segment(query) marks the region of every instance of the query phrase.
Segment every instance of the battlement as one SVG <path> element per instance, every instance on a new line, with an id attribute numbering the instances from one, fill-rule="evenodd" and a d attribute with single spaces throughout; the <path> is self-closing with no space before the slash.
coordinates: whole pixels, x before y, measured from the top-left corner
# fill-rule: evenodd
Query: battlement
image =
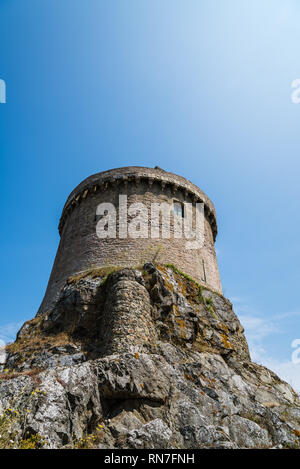
<path id="1" fill-rule="evenodd" d="M 177 190 L 182 191 L 185 201 L 189 199 L 194 203 L 200 202 L 204 203 L 205 209 L 205 213 L 210 223 L 215 241 L 217 234 L 217 220 L 214 205 L 210 199 L 195 185 L 185 178 L 170 172 L 167 172 L 159 168 L 135 167 L 123 167 L 97 173 L 87 178 L 78 185 L 70 194 L 64 206 L 60 220 L 59 227 L 59 233 L 61 234 L 67 217 L 74 207 L 91 194 L 101 191 L 107 191 L 110 185 L 111 189 L 120 190 L 122 185 L 125 192 L 126 192 L 128 184 L 133 184 L 137 185 L 141 183 L 147 184 L 150 190 L 154 182 L 159 183 L 163 191 L 168 188 L 175 194 Z"/>

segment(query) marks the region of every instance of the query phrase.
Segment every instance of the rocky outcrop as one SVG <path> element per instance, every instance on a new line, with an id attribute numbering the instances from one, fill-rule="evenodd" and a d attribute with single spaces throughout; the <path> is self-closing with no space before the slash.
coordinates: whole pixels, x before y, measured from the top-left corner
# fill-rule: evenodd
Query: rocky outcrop
<path id="1" fill-rule="evenodd" d="M 300 401 L 293 389 L 269 370 L 252 362 L 241 324 L 233 312 L 231 303 L 219 294 L 203 288 L 172 266 L 156 266 L 147 263 L 143 269 L 124 269 L 113 272 L 104 269 L 88 272 L 69 279 L 61 292 L 60 299 L 52 310 L 24 324 L 14 344 L 8 346 L 7 359 L 0 376 L 0 447 L 141 448 L 298 448 L 300 441 Z"/>

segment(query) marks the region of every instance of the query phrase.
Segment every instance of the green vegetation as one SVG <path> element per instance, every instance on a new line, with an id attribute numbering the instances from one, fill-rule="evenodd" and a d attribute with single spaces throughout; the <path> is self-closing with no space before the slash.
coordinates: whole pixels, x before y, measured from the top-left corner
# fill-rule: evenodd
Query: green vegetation
<path id="1" fill-rule="evenodd" d="M 205 301 L 206 305 L 214 306 L 213 305 L 213 301 L 212 297 L 209 297 L 205 298 Z"/>
<path id="2" fill-rule="evenodd" d="M 29 438 L 21 440 L 18 445 L 18 449 L 40 449 L 44 448 L 48 444 L 45 439 L 41 435 L 37 434 L 33 435 L 32 434 Z"/>
<path id="3" fill-rule="evenodd" d="M 189 275 L 183 272 L 179 269 L 173 264 L 164 264 L 164 267 L 172 269 L 175 273 L 181 276 L 187 280 L 191 282 L 198 287 L 198 292 L 199 290 L 198 297 L 199 303 L 203 303 L 207 310 L 217 321 L 218 317 L 215 312 L 213 303 L 213 299 L 211 296 L 207 297 L 203 297 L 203 288 L 205 288 L 201 285 Z M 207 287 L 205 287 L 206 290 L 210 290 L 214 293 L 212 290 Z"/>
<path id="4" fill-rule="evenodd" d="M 211 296 L 205 298 L 205 305 L 208 312 L 210 312 L 213 317 L 217 320 L 218 318 L 216 314 L 214 309 L 213 300 Z"/>
<path id="5" fill-rule="evenodd" d="M 187 280 L 191 282 L 197 286 L 199 291 L 198 296 L 199 302 L 202 303 L 204 302 L 203 293 L 203 286 L 201 285 L 189 275 L 183 272 L 179 269 L 173 264 L 164 264 L 164 267 L 172 269 L 173 271 Z"/>
<path id="6" fill-rule="evenodd" d="M 185 273 L 179 269 L 173 264 L 165 264 L 163 265 L 167 268 L 170 268 L 176 273 L 182 276 L 186 279 L 194 283 L 200 287 L 202 286 L 197 282 L 189 275 Z"/>
<path id="7" fill-rule="evenodd" d="M 85 271 L 72 276 L 68 278 L 67 283 L 69 284 L 73 283 L 77 283 L 81 280 L 87 277 L 93 278 L 102 277 L 104 278 L 102 282 L 103 284 L 112 273 L 121 269 L 121 267 L 113 266 L 106 266 L 108 267 L 95 268 L 91 268 Z"/>
<path id="8" fill-rule="evenodd" d="M 26 438 L 17 438 L 17 428 L 19 425 L 23 426 L 26 415 L 27 410 L 24 415 L 20 414 L 17 410 L 13 410 L 12 408 L 7 408 L 0 416 L 0 449 L 40 449 L 46 447 L 48 443 L 45 438 L 38 434 L 31 435 Z"/>
<path id="9" fill-rule="evenodd" d="M 93 449 L 97 448 L 98 444 L 102 442 L 103 440 L 104 435 L 105 431 L 105 427 L 103 425 L 99 424 L 98 424 L 95 430 L 92 434 L 81 437 L 83 438 L 78 439 L 74 438 L 73 443 L 75 449 Z"/>

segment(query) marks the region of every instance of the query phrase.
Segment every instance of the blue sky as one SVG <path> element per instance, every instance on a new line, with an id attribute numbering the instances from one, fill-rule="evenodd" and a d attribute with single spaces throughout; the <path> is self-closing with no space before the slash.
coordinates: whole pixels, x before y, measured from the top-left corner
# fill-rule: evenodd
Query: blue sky
<path id="1" fill-rule="evenodd" d="M 300 390 L 300 366 L 291 362 L 291 342 L 300 337 L 299 260 L 300 249 L 299 234 L 300 106 L 291 102 L 291 82 L 300 77 L 300 3 L 296 0 L 115 0 L 0 0 L 0 79 L 6 80 L 7 104 L 0 104 L 1 231 L 0 235 L 1 275 L 0 340 L 11 340 L 20 324 L 35 315 L 43 296 L 59 241 L 57 226 L 61 210 L 68 194 L 84 178 L 95 172 L 125 165 L 158 166 L 186 177 L 202 188 L 216 204 L 220 232 L 216 244 L 224 292 L 232 301 L 244 325 L 254 359 L 270 366 Z"/>

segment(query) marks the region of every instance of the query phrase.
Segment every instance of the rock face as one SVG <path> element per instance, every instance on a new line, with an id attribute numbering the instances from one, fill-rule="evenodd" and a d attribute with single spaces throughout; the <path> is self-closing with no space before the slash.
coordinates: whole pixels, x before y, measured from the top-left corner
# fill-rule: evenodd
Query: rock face
<path id="1" fill-rule="evenodd" d="M 59 300 L 53 309 L 24 324 L 15 343 L 7 347 L 7 359 L 0 376 L 0 447 L 95 448 L 293 448 L 298 448 L 300 441 L 300 400 L 292 388 L 269 370 L 252 362 L 241 324 L 233 312 L 231 303 L 219 294 L 203 288 L 171 266 L 156 266 L 147 263 L 143 269 L 124 269 L 114 272 L 90 271 L 69 279 L 61 292 Z"/>

